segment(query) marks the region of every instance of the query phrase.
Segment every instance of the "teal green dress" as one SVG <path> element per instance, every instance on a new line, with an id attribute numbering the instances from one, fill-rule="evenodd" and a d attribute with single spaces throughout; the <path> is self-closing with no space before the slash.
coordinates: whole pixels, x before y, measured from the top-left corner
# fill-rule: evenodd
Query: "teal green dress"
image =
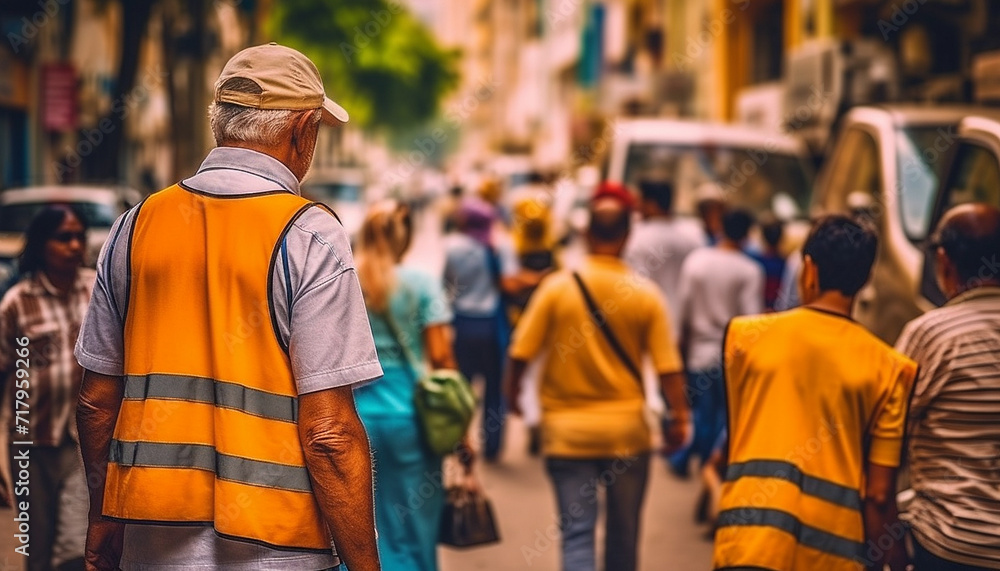
<path id="1" fill-rule="evenodd" d="M 374 457 L 375 471 L 375 510 L 378 544 L 382 566 L 385 571 L 437 571 L 436 551 L 438 532 L 444 500 L 441 459 L 425 450 L 420 439 L 414 405 L 415 377 L 383 317 L 369 311 L 372 331 L 384 375 L 382 379 L 355 389 L 356 407 L 367 429 Z M 427 326 L 450 323 L 452 317 L 439 280 L 415 268 L 396 267 L 396 288 L 390 298 L 389 309 L 408 346 L 417 359 L 424 359 L 423 333 Z"/>

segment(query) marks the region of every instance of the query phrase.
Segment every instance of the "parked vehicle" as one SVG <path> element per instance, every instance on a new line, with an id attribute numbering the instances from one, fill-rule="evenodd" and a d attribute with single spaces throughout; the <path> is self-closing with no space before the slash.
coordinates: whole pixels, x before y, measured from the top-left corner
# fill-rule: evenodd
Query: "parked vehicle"
<path id="1" fill-rule="evenodd" d="M 606 178 L 635 188 L 641 179 L 669 180 L 675 189 L 674 210 L 679 217 L 696 221 L 698 189 L 704 183 L 714 183 L 721 186 L 730 205 L 745 208 L 758 215 L 768 212 L 789 223 L 786 233 L 786 250 L 790 249 L 804 238 L 807 226 L 805 221 L 813 182 L 806 146 L 796 137 L 745 126 L 691 121 L 659 119 L 619 121 L 608 159 Z"/>
<path id="2" fill-rule="evenodd" d="M 813 203 L 813 213 L 852 212 L 869 218 L 880 232 L 880 249 L 871 280 L 859 293 L 854 312 L 855 318 L 888 343 L 894 342 L 907 322 L 935 305 L 922 294 L 923 245 L 932 227 L 932 215 L 936 198 L 950 155 L 960 138 L 957 126 L 964 117 L 977 114 L 989 116 L 990 112 L 981 108 L 961 106 L 938 106 L 892 105 L 854 108 L 844 118 L 838 139 L 818 178 Z"/>
<path id="3" fill-rule="evenodd" d="M 1000 112 L 988 116 L 981 115 L 966 117 L 958 126 L 958 136 L 949 160 L 949 166 L 935 198 L 929 228 L 934 229 L 945 212 L 952 207 L 971 202 L 984 202 L 1000 208 Z M 941 305 L 946 301 L 936 282 L 935 275 L 935 254 L 928 240 L 921 246 L 924 254 L 921 289 L 921 294 L 930 304 Z M 985 260 L 982 270 L 982 277 L 994 276 L 1000 269 L 994 260 Z"/>
<path id="4" fill-rule="evenodd" d="M 24 233 L 34 216 L 47 205 L 64 204 L 72 206 L 86 218 L 89 226 L 86 260 L 89 265 L 95 264 L 100 250 L 107 238 L 113 222 L 127 208 L 137 203 L 141 195 L 133 189 L 93 186 L 37 186 L 3 190 L 0 195 L 0 273 L 7 273 L 2 281 L 6 281 L 14 271 L 16 259 L 24 247 Z"/>

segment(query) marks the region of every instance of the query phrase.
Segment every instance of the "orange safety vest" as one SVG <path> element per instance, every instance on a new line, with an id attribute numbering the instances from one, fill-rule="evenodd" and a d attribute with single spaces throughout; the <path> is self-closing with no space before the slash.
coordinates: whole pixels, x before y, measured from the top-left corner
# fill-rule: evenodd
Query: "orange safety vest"
<path id="1" fill-rule="evenodd" d="M 272 270 L 279 261 L 279 244 L 291 223 L 312 204 L 288 192 L 227 196 L 205 195 L 175 185 L 149 197 L 138 210 L 130 245 L 130 281 L 125 322 L 125 392 L 111 445 L 103 512 L 106 516 L 137 523 L 211 525 L 219 535 L 280 548 L 331 552 L 330 534 L 313 493 L 298 433 L 298 399 L 287 350 L 278 339 L 270 299 Z"/>

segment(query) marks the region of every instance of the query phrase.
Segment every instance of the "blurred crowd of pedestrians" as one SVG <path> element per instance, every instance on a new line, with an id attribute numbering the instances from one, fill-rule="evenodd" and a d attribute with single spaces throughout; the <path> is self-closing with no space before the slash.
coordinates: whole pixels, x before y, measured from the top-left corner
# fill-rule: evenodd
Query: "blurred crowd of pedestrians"
<path id="1" fill-rule="evenodd" d="M 541 177 L 507 195 L 496 181 L 450 193 L 444 216 L 444 275 L 401 263 L 414 238 L 414 219 L 406 205 L 390 200 L 371 205 L 353 247 L 334 213 L 297 195 L 323 124 L 339 126 L 348 114 L 325 96 L 316 66 L 294 50 L 271 44 L 234 55 L 218 81 L 210 118 L 217 145 L 195 175 L 152 196 L 117 220 L 94 271 L 84 267 L 85 217 L 64 207 L 46 209 L 30 224 L 18 281 L 0 301 L 0 370 L 6 383 L 3 413 L 11 453 L 0 496 L 7 505 L 29 497 L 13 485 L 23 468 L 30 475 L 31 569 L 180 569 L 190 567 L 433 571 L 450 473 L 421 440 L 413 394 L 424 369 L 457 369 L 482 390 L 480 424 L 455 449 L 461 487 L 480 489 L 474 461 L 503 462 L 508 413 L 526 416 L 531 454 L 542 454 L 558 511 L 563 570 L 635 571 L 648 476 L 660 457 L 677 477 L 690 478 L 694 461 L 705 488 L 695 516 L 715 542 L 715 569 L 921 569 L 1000 569 L 1000 496 L 996 466 L 1000 448 L 1000 275 L 981 270 L 1000 248 L 1000 211 L 982 204 L 956 207 L 943 218 L 933 238 L 937 279 L 950 301 L 910 323 L 893 349 L 849 318 L 855 298 L 870 276 L 879 248 L 879 235 L 863 220 L 834 215 L 815 220 L 803 245 L 785 258 L 781 222 L 729 206 L 722 188 L 709 184 L 699 190 L 700 226 L 674 216 L 672 184 L 648 179 L 634 189 L 603 182 L 587 203 L 586 256 L 580 264 L 564 265 L 552 212 L 553 188 Z M 30 467 L 24 467 L 17 412 L 30 378 Z M 914 498 L 899 517 L 895 491 L 899 466 L 908 466 Z M 29 377 L 15 359 L 26 344 L 31 347 Z M 604 548 L 596 547 L 598 521 L 604 521 Z M 643 376 L 650 370 L 658 381 L 651 395 Z"/>

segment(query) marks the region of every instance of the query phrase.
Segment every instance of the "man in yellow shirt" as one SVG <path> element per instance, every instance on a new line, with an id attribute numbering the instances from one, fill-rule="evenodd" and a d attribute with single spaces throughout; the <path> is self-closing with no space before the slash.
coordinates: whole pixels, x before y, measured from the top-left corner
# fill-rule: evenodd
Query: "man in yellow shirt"
<path id="1" fill-rule="evenodd" d="M 631 272 L 620 257 L 629 232 L 633 203 L 630 193 L 622 186 L 605 184 L 598 190 L 591 205 L 591 220 L 587 235 L 590 256 L 578 272 L 563 270 L 546 277 L 532 297 L 516 329 L 510 351 L 508 402 L 515 409 L 526 364 L 545 349 L 549 350 L 539 385 L 541 405 L 542 447 L 548 473 L 557 496 L 562 544 L 563 570 L 595 570 L 595 529 L 598 512 L 597 487 L 604 486 L 607 500 L 605 570 L 632 571 L 636 568 L 640 516 L 648 475 L 652 436 L 644 416 L 644 392 L 637 365 L 644 354 L 650 355 L 675 416 L 666 438 L 668 445 L 677 447 L 687 438 L 689 416 L 683 388 L 682 365 L 672 338 L 663 302 L 655 284 Z M 530 561 L 536 551 L 528 549 L 523 554 Z"/>
<path id="2" fill-rule="evenodd" d="M 831 216 L 817 221 L 805 243 L 799 289 L 804 306 L 787 312 L 732 319 L 723 344 L 730 442 L 728 468 L 720 502 L 713 566 L 718 569 L 857 571 L 864 568 L 902 570 L 905 564 L 902 525 L 897 522 L 894 495 L 907 403 L 917 366 L 849 318 L 854 298 L 869 277 L 879 241 L 874 231 L 844 216 Z"/>

